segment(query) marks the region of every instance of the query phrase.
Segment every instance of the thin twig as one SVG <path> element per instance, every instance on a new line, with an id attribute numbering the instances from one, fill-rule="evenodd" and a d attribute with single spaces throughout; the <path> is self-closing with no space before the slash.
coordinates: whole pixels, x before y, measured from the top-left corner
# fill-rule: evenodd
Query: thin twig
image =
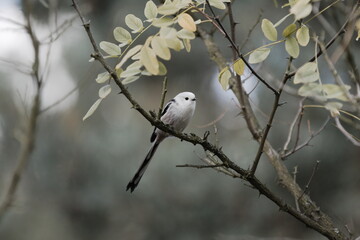
<path id="1" fill-rule="evenodd" d="M 167 77 L 165 76 L 163 81 L 162 90 L 161 100 L 159 109 L 157 117 L 158 120 L 160 120 L 163 109 L 164 104 L 165 100 L 165 98 L 167 91 Z"/>
<path id="2" fill-rule="evenodd" d="M 302 114 L 303 110 L 303 103 L 305 99 L 304 97 L 300 102 L 298 111 L 295 116 L 294 119 L 291 124 L 289 130 L 288 136 L 286 141 L 283 147 L 282 151 L 283 153 L 287 152 L 288 148 L 288 146 L 290 143 L 292 136 L 294 128 L 295 125 L 298 120 Z"/>
<path id="3" fill-rule="evenodd" d="M 294 184 L 297 184 L 296 180 L 298 171 L 298 166 L 295 166 L 294 169 L 293 174 L 293 178 Z M 299 202 L 297 198 L 295 198 L 295 205 L 298 212 L 300 212 Z"/>
<path id="4" fill-rule="evenodd" d="M 284 159 L 298 151 L 304 147 L 309 145 L 310 141 L 315 137 L 321 133 L 327 125 L 330 119 L 329 117 L 328 117 L 321 127 L 315 132 L 314 132 L 309 136 L 307 140 L 305 140 L 302 144 L 294 146 L 292 150 L 282 155 L 281 157 Z"/>
<path id="5" fill-rule="evenodd" d="M 0 205 L 0 220 L 2 220 L 10 207 L 11 207 L 14 201 L 16 192 L 22 177 L 22 173 L 23 173 L 28 162 L 33 152 L 35 145 L 36 134 L 38 117 L 40 112 L 41 98 L 42 80 L 39 74 L 39 51 L 40 45 L 34 32 L 30 20 L 30 14 L 28 11 L 24 11 L 26 21 L 26 25 L 25 27 L 30 38 L 35 55 L 34 57 L 34 61 L 32 65 L 32 77 L 36 86 L 36 93 L 33 101 L 31 105 L 31 110 L 28 123 L 26 127 L 25 134 L 22 140 L 22 145 L 16 168 L 12 174 L 9 185 L 7 188 L 5 196 L 3 201 Z M 29 2 L 25 2 L 25 7 L 29 8 Z"/>
<path id="6" fill-rule="evenodd" d="M 356 146 L 360 146 L 360 142 L 353 137 L 342 125 L 338 117 L 334 118 L 335 120 L 336 126 L 345 137 L 349 140 L 350 140 L 351 143 Z"/>
<path id="7" fill-rule="evenodd" d="M 242 51 L 244 47 L 250 39 L 250 37 L 252 33 L 256 27 L 259 23 L 262 17 L 263 11 L 264 10 L 260 10 L 260 12 L 257 19 L 253 25 L 254 26 L 251 26 L 245 39 L 242 43 L 239 48 L 240 51 Z"/>
<path id="8" fill-rule="evenodd" d="M 200 169 L 207 168 L 215 168 L 227 166 L 225 164 L 221 164 L 209 165 L 198 165 L 188 164 L 184 164 L 182 165 L 176 165 L 176 167 L 187 167 Z"/>
<path id="9" fill-rule="evenodd" d="M 320 163 L 320 162 L 321 161 L 317 160 L 314 167 L 311 175 L 305 187 L 303 192 L 299 198 L 298 200 L 300 200 L 306 192 L 307 195 L 308 194 L 309 188 L 312 180 L 317 170 Z"/>

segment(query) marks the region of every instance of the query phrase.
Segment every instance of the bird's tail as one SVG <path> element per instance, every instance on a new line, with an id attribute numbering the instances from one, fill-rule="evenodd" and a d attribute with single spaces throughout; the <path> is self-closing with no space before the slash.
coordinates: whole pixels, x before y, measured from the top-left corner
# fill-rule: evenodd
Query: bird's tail
<path id="1" fill-rule="evenodd" d="M 150 161 L 159 145 L 159 142 L 155 141 L 151 148 L 150 149 L 141 165 L 132 179 L 128 184 L 126 188 L 127 191 L 129 188 L 132 193 L 139 183 Z"/>

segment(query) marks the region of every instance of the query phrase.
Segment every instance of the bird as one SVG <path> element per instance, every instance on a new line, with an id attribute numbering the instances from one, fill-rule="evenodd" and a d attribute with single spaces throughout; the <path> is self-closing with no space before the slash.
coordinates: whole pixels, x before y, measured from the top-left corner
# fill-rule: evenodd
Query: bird
<path id="1" fill-rule="evenodd" d="M 190 92 L 182 92 L 178 94 L 166 104 L 161 114 L 160 120 L 171 127 L 175 130 L 181 132 L 186 128 L 190 121 L 195 111 L 196 103 L 196 98 L 194 93 Z M 151 136 L 150 141 L 152 144 L 145 158 L 137 171 L 132 179 L 128 184 L 126 188 L 126 191 L 130 190 L 132 193 L 138 185 L 141 179 L 160 143 L 166 138 L 170 136 L 169 134 L 155 127 Z"/>

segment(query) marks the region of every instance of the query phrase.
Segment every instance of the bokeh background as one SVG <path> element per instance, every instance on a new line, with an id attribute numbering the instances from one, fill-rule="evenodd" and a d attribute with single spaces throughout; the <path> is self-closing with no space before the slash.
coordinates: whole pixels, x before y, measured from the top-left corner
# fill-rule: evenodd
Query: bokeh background
<path id="1" fill-rule="evenodd" d="M 49 1 L 56 9 L 56 17 L 41 3 L 46 1 L 34 1 L 34 26 L 39 39 L 44 41 L 56 25 L 68 19 L 70 27 L 52 44 L 46 44 L 40 49 L 43 63 L 50 46 L 50 66 L 42 96 L 42 109 L 52 106 L 40 115 L 34 152 L 24 173 L 13 205 L 0 226 L 0 239 L 8 240 L 67 239 L 105 240 L 124 239 L 324 239 L 320 235 L 279 210 L 274 204 L 241 181 L 209 169 L 176 168 L 178 164 L 202 164 L 203 150 L 199 147 L 171 138 L 162 143 L 138 188 L 131 194 L 124 190 L 150 147 L 149 140 L 153 127 L 130 106 L 114 85 L 112 93 L 102 103 L 94 115 L 83 123 L 82 118 L 96 99 L 99 86 L 95 81 L 97 74 L 104 71 L 97 62 L 89 62 L 91 47 L 70 1 Z M 201 135 L 207 130 L 211 131 L 210 141 L 215 141 L 213 125 L 205 126 L 224 114 L 216 124 L 219 143 L 231 159 L 245 169 L 249 167 L 259 147 L 252 138 L 240 113 L 238 102 L 230 91 L 223 91 L 217 80 L 218 69 L 210 59 L 200 39 L 194 39 L 191 52 L 173 52 L 171 61 L 166 63 L 168 70 L 168 100 L 181 91 L 193 91 L 197 96 L 197 108 L 194 118 L 186 131 Z M 312 141 L 311 145 L 289 158 L 286 163 L 291 171 L 298 166 L 297 180 L 302 187 L 306 185 L 316 161 L 321 161 L 310 187 L 310 194 L 314 201 L 341 226 L 347 225 L 356 234 L 360 234 L 360 150 L 347 141 L 331 122 L 324 131 Z M 20 151 L 19 132 L 28 118 L 29 105 L 35 92 L 30 77 L 22 73 L 32 65 L 33 51 L 27 32 L 7 20 L 23 21 L 22 2 L 14 0 L 1 0 L 0 8 L 0 201 L 3 198 Z M 97 41 L 114 41 L 111 30 L 117 26 L 125 26 L 124 19 L 129 12 L 143 18 L 144 1 L 116 0 L 88 0 L 80 2 L 87 19 L 91 20 L 92 30 Z M 273 1 L 253 1 L 247 0 L 234 3 L 234 12 L 238 23 L 238 38 L 240 44 L 246 37 L 249 29 L 263 10 L 263 16 L 275 22 L 287 14 L 287 9 L 276 8 Z M 163 77 L 145 77 L 128 86 L 134 97 L 148 110 L 158 110 Z M 296 112 L 300 98 L 287 95 L 282 100 L 287 102 L 278 112 L 269 137 L 276 148 L 283 147 L 289 126 Z M 268 60 L 256 67 L 261 74 L 272 81 L 280 79 L 286 67 L 286 53 L 281 46 L 274 48 Z M 290 203 L 294 202 L 290 195 L 277 184 L 276 174 L 265 157 L 262 157 L 257 175 L 270 188 Z M 260 84 L 251 95 L 253 106 L 264 124 L 268 116 L 273 96 Z M 301 141 L 308 135 L 306 122 L 310 120 L 312 129 L 318 128 L 328 115 L 323 109 L 306 109 Z M 257 26 L 244 50 L 246 52 L 265 43 L 260 28 Z M 313 55 L 313 47 L 306 48 L 295 64 L 299 64 Z M 220 35 L 216 37 L 230 62 L 231 53 L 226 42 Z M 324 81 L 334 81 L 324 64 L 322 74 Z M 336 29 L 336 20 L 331 17 L 338 8 L 324 14 Z M 245 85 L 249 91 L 255 87 L 256 79 L 249 77 Z M 321 26 L 315 19 L 310 27 L 321 33 Z M 345 68 L 339 71 L 347 79 L 349 74 Z M 353 50 L 359 53 L 359 43 L 353 43 Z M 69 98 L 51 106 L 70 92 Z M 325 40 L 331 37 L 324 31 Z M 339 22 L 344 22 L 340 13 Z M 355 54 L 357 63 L 359 54 Z"/>

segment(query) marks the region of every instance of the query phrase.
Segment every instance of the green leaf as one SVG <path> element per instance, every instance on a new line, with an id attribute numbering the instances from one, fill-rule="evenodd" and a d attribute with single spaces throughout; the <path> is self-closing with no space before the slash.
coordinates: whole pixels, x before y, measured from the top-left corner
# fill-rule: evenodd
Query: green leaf
<path id="1" fill-rule="evenodd" d="M 110 55 L 119 55 L 121 54 L 121 50 L 119 46 L 113 43 L 105 41 L 101 41 L 99 45 L 101 49 L 105 52 Z"/>
<path id="2" fill-rule="evenodd" d="M 253 64 L 262 62 L 263 61 L 267 58 L 270 53 L 270 48 L 259 48 L 252 52 L 249 57 L 249 63 Z"/>
<path id="3" fill-rule="evenodd" d="M 181 30 L 177 32 L 177 37 L 183 39 L 188 39 L 190 40 L 195 39 L 195 34 L 192 32 L 186 29 L 181 29 Z"/>
<path id="4" fill-rule="evenodd" d="M 156 57 L 156 55 L 154 51 L 149 47 L 148 46 L 144 46 L 141 50 L 140 52 L 141 58 L 140 60 L 141 62 L 145 67 L 147 71 L 154 75 L 157 75 L 159 72 L 159 63 Z"/>
<path id="5" fill-rule="evenodd" d="M 156 18 L 156 17 L 158 13 L 157 7 L 153 1 L 148 1 L 146 4 L 144 11 L 144 14 L 146 18 L 150 21 L 151 21 Z"/>
<path id="6" fill-rule="evenodd" d="M 139 75 L 137 76 L 132 76 L 128 77 L 123 80 L 122 79 L 122 84 L 126 85 L 127 84 L 131 83 L 139 79 L 140 76 Z"/>
<path id="7" fill-rule="evenodd" d="M 164 18 L 157 18 L 153 19 L 153 26 L 158 27 L 166 27 L 171 25 L 174 24 L 174 20 L 172 18 L 166 17 L 162 17 Z"/>
<path id="8" fill-rule="evenodd" d="M 350 100 L 347 97 L 347 96 L 344 91 L 348 91 L 352 88 L 348 85 L 343 85 L 341 88 L 339 85 L 333 84 L 323 84 L 322 86 L 323 90 L 325 93 L 327 98 L 330 99 L 335 98 L 346 102 Z"/>
<path id="9" fill-rule="evenodd" d="M 115 68 L 117 69 L 121 68 L 121 67 L 128 59 L 134 55 L 139 52 L 143 45 L 137 45 L 127 51 L 125 55 L 122 57 L 121 61 L 117 64 Z"/>
<path id="10" fill-rule="evenodd" d="M 317 81 L 319 78 L 319 74 L 317 68 L 317 64 L 314 62 L 309 62 L 305 64 L 296 71 L 294 78 L 294 84 L 303 83 L 308 83 Z"/>
<path id="11" fill-rule="evenodd" d="M 159 60 L 159 71 L 158 75 L 161 76 L 163 76 L 167 74 L 167 70 L 165 65 L 161 62 Z"/>
<path id="12" fill-rule="evenodd" d="M 262 21 L 261 28 L 266 38 L 271 41 L 276 41 L 277 39 L 277 31 L 275 27 L 272 22 L 267 19 L 263 19 Z"/>
<path id="13" fill-rule="evenodd" d="M 282 34 L 285 38 L 289 36 L 296 31 L 297 27 L 296 24 L 291 24 L 289 25 L 284 29 Z"/>
<path id="14" fill-rule="evenodd" d="M 128 27 L 133 30 L 132 33 L 137 33 L 143 30 L 143 24 L 141 19 L 132 14 L 127 14 L 125 18 L 125 22 Z"/>
<path id="15" fill-rule="evenodd" d="M 121 27 L 116 27 L 113 32 L 114 36 L 115 39 L 119 42 L 123 43 L 127 43 L 127 44 L 131 42 L 132 40 L 131 34 L 125 29 Z"/>
<path id="16" fill-rule="evenodd" d="M 240 58 L 236 60 L 233 65 L 234 70 L 239 76 L 243 75 L 245 69 L 245 65 L 244 61 Z"/>
<path id="17" fill-rule="evenodd" d="M 122 78 L 126 78 L 132 76 L 134 76 L 140 73 L 141 72 L 140 68 L 127 68 L 126 70 L 121 73 L 120 77 Z"/>
<path id="18" fill-rule="evenodd" d="M 83 118 L 83 122 L 84 121 L 88 118 L 95 112 L 102 100 L 101 98 L 97 100 L 90 108 Z"/>
<path id="19" fill-rule="evenodd" d="M 310 2 L 310 0 L 297 0 L 295 4 L 291 6 L 290 10 L 290 14 L 291 13 L 295 15 L 295 20 L 299 20 L 304 18 L 308 16 L 311 12 L 312 10 L 312 6 Z"/>
<path id="20" fill-rule="evenodd" d="M 325 101 L 326 99 L 326 97 L 324 97 L 321 85 L 317 83 L 306 83 L 308 84 L 304 84 L 299 88 L 298 93 L 300 96 L 309 97 L 316 97 L 320 99 L 318 100 L 322 100 Z"/>
<path id="21" fill-rule="evenodd" d="M 178 23 L 182 28 L 187 30 L 191 32 L 195 32 L 197 28 L 195 23 L 193 19 L 190 15 L 186 13 L 183 13 L 178 16 Z"/>
<path id="22" fill-rule="evenodd" d="M 329 102 L 325 104 L 325 108 L 330 111 L 330 113 L 332 117 L 336 117 L 340 116 L 340 111 L 339 111 L 342 107 L 344 105 L 338 102 Z"/>
<path id="23" fill-rule="evenodd" d="M 168 3 L 166 2 L 162 5 L 158 7 L 158 13 L 164 15 L 172 15 L 178 12 L 179 10 L 178 6 L 176 4 L 169 1 Z"/>
<path id="24" fill-rule="evenodd" d="M 219 74 L 219 81 L 223 89 L 223 90 L 227 90 L 229 84 L 229 80 L 231 77 L 231 73 L 228 67 L 223 68 Z"/>
<path id="25" fill-rule="evenodd" d="M 99 89 L 99 93 L 98 94 L 101 99 L 107 98 L 106 97 L 110 94 L 111 90 L 111 87 L 108 83 L 108 85 L 106 85 L 102 87 Z"/>
<path id="26" fill-rule="evenodd" d="M 287 37 L 285 43 L 285 48 L 288 53 L 291 57 L 296 58 L 299 56 L 299 52 L 300 52 L 299 46 L 295 38 L 293 37 Z"/>
<path id="27" fill-rule="evenodd" d="M 224 3 L 220 0 L 209 0 L 210 5 L 214 7 L 222 10 L 226 9 L 226 7 Z"/>
<path id="28" fill-rule="evenodd" d="M 171 54 L 169 48 L 168 49 L 166 41 L 165 39 L 158 36 L 156 36 L 152 39 L 151 44 L 151 46 L 154 51 L 156 55 L 165 60 L 170 60 L 171 56 Z"/>
<path id="29" fill-rule="evenodd" d="M 309 28 L 307 26 L 303 25 L 302 27 L 297 30 L 296 35 L 297 40 L 299 44 L 299 45 L 303 46 L 307 46 L 307 43 L 308 45 L 310 39 L 309 32 Z"/>
<path id="30" fill-rule="evenodd" d="M 96 82 L 99 83 L 103 83 L 109 80 L 110 78 L 110 74 L 108 72 L 104 72 L 99 74 L 98 75 L 96 79 Z"/>

